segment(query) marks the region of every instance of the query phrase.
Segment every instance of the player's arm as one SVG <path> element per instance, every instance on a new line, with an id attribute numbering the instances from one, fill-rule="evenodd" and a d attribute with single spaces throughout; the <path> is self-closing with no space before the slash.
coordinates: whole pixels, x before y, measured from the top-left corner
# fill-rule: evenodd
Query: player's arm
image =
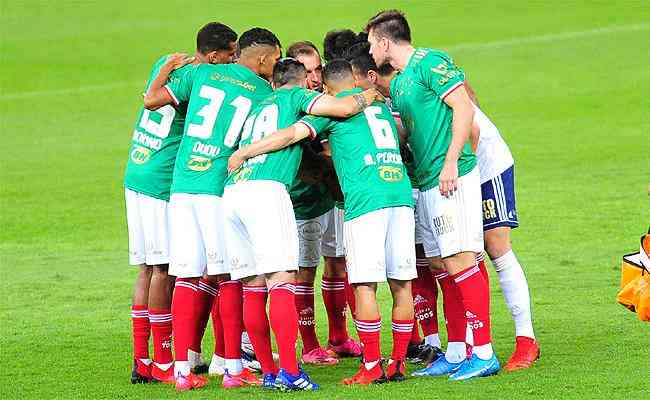
<path id="1" fill-rule="evenodd" d="M 258 155 L 268 153 L 282 149 L 300 141 L 305 138 L 315 136 L 315 132 L 306 124 L 302 122 L 298 122 L 288 127 L 277 131 L 267 136 L 262 139 L 247 146 L 240 148 L 231 155 L 228 161 L 228 172 L 236 171 L 245 161 Z"/>
<path id="2" fill-rule="evenodd" d="M 169 75 L 175 70 L 193 61 L 195 57 L 188 57 L 188 55 L 183 53 L 177 53 L 170 55 L 165 63 L 161 68 L 158 74 L 149 87 L 144 97 L 144 107 L 150 110 L 155 110 L 163 106 L 176 103 L 174 98 L 164 86 L 169 81 Z"/>
<path id="3" fill-rule="evenodd" d="M 473 152 L 476 153 L 480 137 L 480 128 L 477 122 L 473 121 L 472 123 L 472 127 L 470 135 L 470 144 Z"/>
<path id="4" fill-rule="evenodd" d="M 452 137 L 439 178 L 439 183 L 440 193 L 444 196 L 449 196 L 457 189 L 458 183 L 458 169 L 457 162 L 463 147 L 470 137 L 474 115 L 474 108 L 471 100 L 463 84 L 459 85 L 444 97 L 443 101 L 453 110 L 452 129 Z"/>
<path id="5" fill-rule="evenodd" d="M 359 93 L 349 96 L 339 98 L 329 95 L 323 95 L 318 97 L 309 108 L 308 113 L 314 115 L 345 118 L 355 115 L 363 110 L 374 101 L 383 101 L 384 97 L 376 89 L 372 88 Z"/>
<path id="6" fill-rule="evenodd" d="M 473 103 L 478 107 L 479 106 L 479 102 L 476 93 L 471 86 L 466 77 L 464 84 L 468 94 Z"/>

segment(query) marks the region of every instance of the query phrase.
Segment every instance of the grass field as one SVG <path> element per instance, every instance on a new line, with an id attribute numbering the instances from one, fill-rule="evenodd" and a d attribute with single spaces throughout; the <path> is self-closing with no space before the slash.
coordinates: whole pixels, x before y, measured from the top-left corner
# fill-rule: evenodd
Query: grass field
<path id="1" fill-rule="evenodd" d="M 255 25 L 273 29 L 285 45 L 304 38 L 320 43 L 325 32 L 333 28 L 361 28 L 368 17 L 383 7 L 400 7 L 408 13 L 416 45 L 447 49 L 467 71 L 484 109 L 501 130 L 517 159 L 518 205 L 522 227 L 514 232 L 514 245 L 529 279 L 542 358 L 532 370 L 457 384 L 440 379 L 424 379 L 367 388 L 345 388 L 337 382 L 357 368 L 352 359 L 335 368 L 306 368 L 324 388 L 318 393 L 286 396 L 312 398 L 517 398 L 650 398 L 650 327 L 615 302 L 621 256 L 638 248 L 638 238 L 650 223 L 650 200 L 645 192 L 650 178 L 650 5 L 647 1 L 589 2 L 457 2 L 323 2 L 311 7 L 302 2 L 152 2 L 4 1 L 0 6 L 1 53 L 0 106 L 2 141 L 0 235 L 2 298 L 0 302 L 0 398 L 91 398 L 124 399 L 281 397 L 251 389 L 223 392 L 214 380 L 208 389 L 178 396 L 169 385 L 130 386 L 131 352 L 129 306 L 135 270 L 127 266 L 127 242 L 123 201 L 122 176 L 142 86 L 152 63 L 160 54 L 181 50 L 192 51 L 197 28 L 207 21 L 221 20 L 240 32 Z M 493 327 L 496 352 L 504 362 L 513 350 L 513 324 L 493 278 Z M 326 318 L 318 298 L 320 337 L 325 338 Z M 381 291 L 386 322 L 389 303 L 386 288 Z M 384 324 L 384 348 L 388 349 L 390 324 Z M 204 345 L 208 357 L 213 344 L 208 333 Z"/>

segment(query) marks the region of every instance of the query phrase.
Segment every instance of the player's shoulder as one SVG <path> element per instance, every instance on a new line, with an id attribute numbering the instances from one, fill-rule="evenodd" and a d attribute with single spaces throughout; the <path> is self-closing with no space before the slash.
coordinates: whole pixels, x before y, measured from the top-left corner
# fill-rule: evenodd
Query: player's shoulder
<path id="1" fill-rule="evenodd" d="M 434 68 L 438 66 L 442 63 L 452 64 L 453 61 L 450 55 L 444 51 L 428 48 L 417 48 L 413 56 L 413 61 L 414 65 L 417 69 L 424 70 L 429 70 L 430 68 Z"/>

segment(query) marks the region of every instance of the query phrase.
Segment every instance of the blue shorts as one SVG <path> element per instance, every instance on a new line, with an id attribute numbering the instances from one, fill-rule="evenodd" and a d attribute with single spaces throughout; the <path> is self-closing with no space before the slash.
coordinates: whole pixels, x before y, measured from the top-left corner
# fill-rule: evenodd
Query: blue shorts
<path id="1" fill-rule="evenodd" d="M 514 177 L 514 164 L 498 176 L 481 184 L 483 212 L 483 230 L 486 231 L 497 227 L 501 227 L 505 226 L 515 228 L 519 226 L 515 202 Z"/>

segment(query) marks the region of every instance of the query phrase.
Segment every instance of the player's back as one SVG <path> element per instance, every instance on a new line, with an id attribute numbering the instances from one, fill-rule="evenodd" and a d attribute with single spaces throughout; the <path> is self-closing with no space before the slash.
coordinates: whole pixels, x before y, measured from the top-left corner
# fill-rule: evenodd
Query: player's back
<path id="1" fill-rule="evenodd" d="M 498 129 L 482 110 L 476 106 L 474 106 L 475 111 L 474 120 L 479 127 L 480 133 L 476 153 L 482 183 L 491 179 L 498 175 L 514 164 L 514 160 L 510 151 L 506 143 L 500 134 Z"/>
<path id="2" fill-rule="evenodd" d="M 242 127 L 252 109 L 272 91 L 270 84 L 246 67 L 236 64 L 227 64 L 217 65 L 201 64 L 187 72 L 179 82 L 167 85 L 168 90 L 176 102 L 188 101 L 187 113 L 183 137 L 176 162 L 172 187 L 173 193 L 201 193 L 221 196 L 227 172 L 227 159 L 234 152 Z"/>
<path id="3" fill-rule="evenodd" d="M 124 180 L 125 187 L 134 191 L 159 199 L 168 200 L 172 179 L 174 164 L 183 132 L 187 103 L 182 103 L 174 107 L 170 105 L 162 107 L 155 111 L 151 111 L 141 107 L 138 113 L 133 133 Z M 159 58 L 152 67 L 149 78 L 145 87 L 145 93 L 157 75 L 169 56 L 165 55 Z M 173 71 L 169 77 L 169 81 L 177 81 L 193 66 L 187 65 Z"/>

